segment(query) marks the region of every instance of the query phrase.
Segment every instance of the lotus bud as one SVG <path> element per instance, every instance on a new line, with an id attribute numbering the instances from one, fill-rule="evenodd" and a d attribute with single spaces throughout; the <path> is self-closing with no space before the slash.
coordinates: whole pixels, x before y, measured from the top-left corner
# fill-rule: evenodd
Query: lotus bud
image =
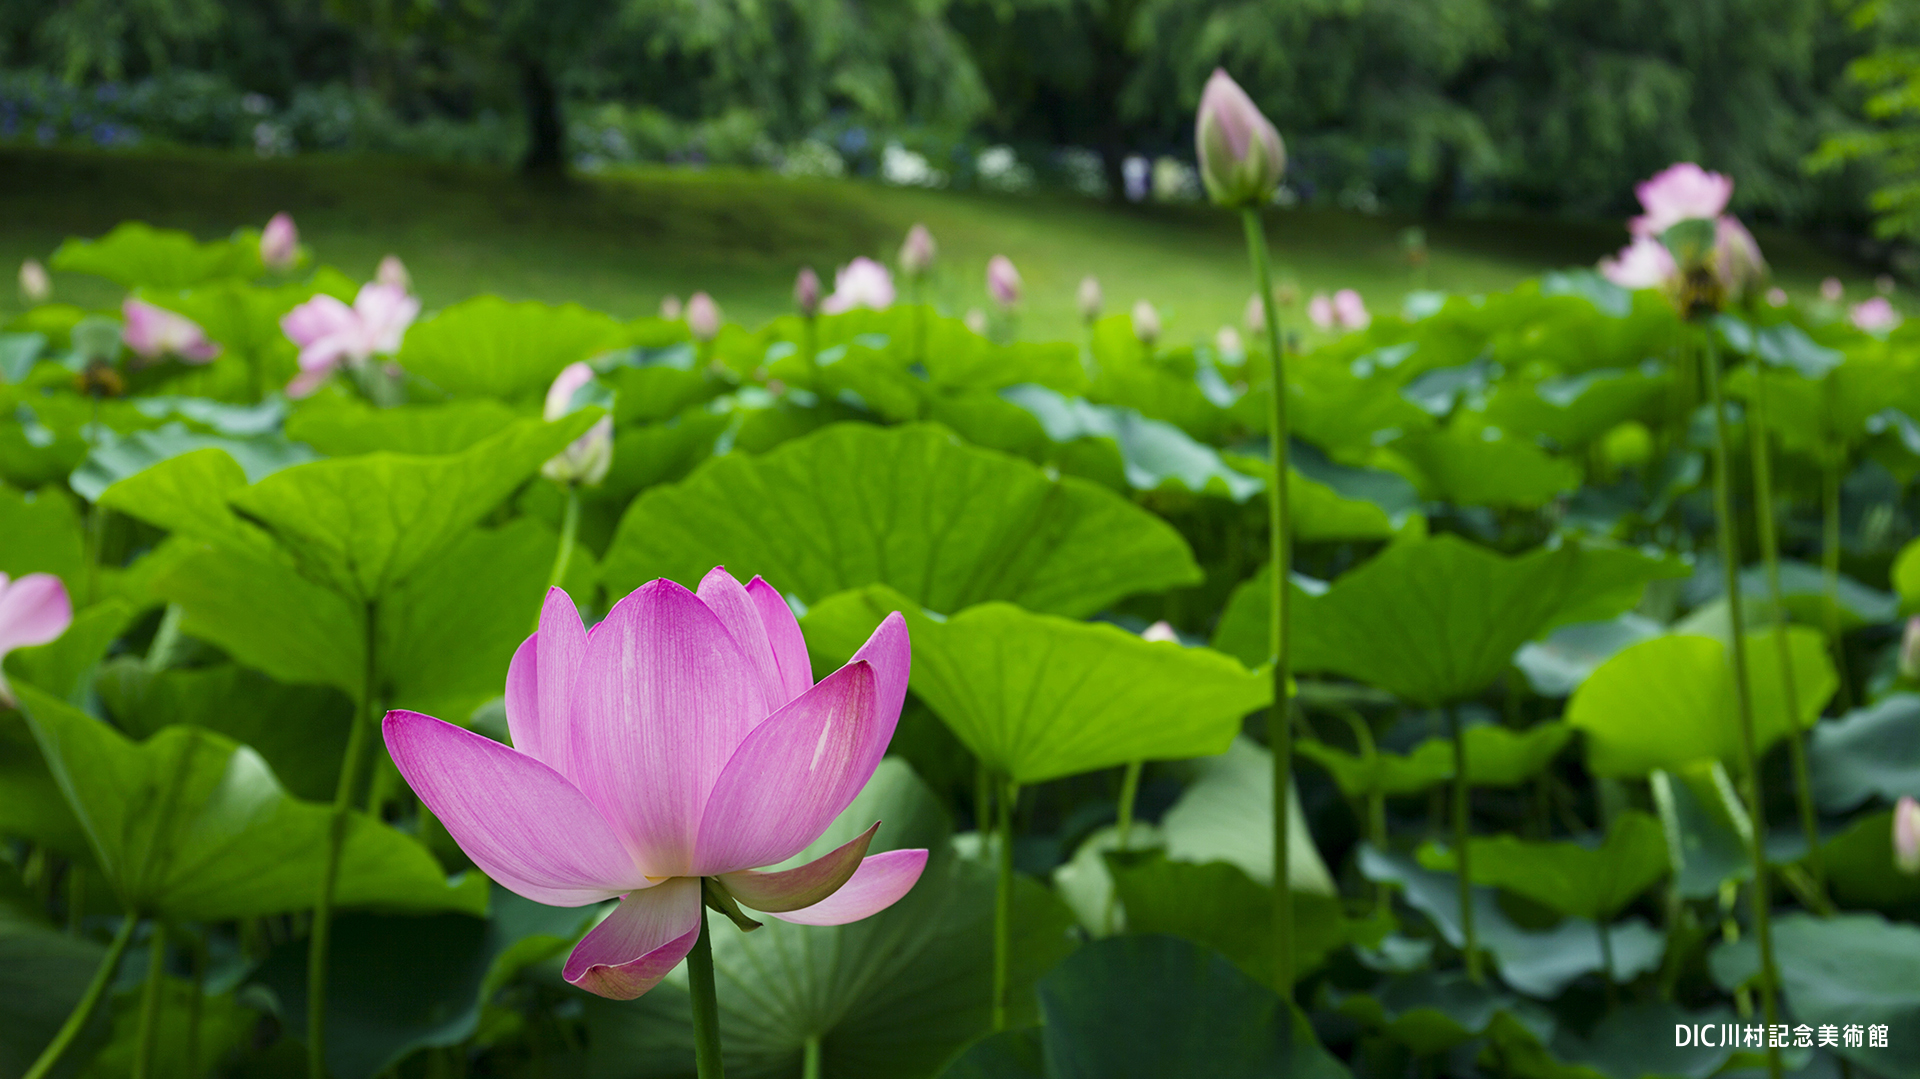
<path id="1" fill-rule="evenodd" d="M 1179 638 L 1177 633 L 1168 621 L 1162 620 L 1155 622 L 1142 631 L 1141 638 L 1146 641 L 1153 642 L 1168 642 L 1179 643 Z"/>
<path id="2" fill-rule="evenodd" d="M 1844 287 L 1840 280 L 1836 277 L 1829 276 L 1823 280 L 1820 286 L 1820 296 L 1826 303 L 1837 304 L 1844 299 Z"/>
<path id="3" fill-rule="evenodd" d="M 1249 332 L 1257 335 L 1265 333 L 1267 328 L 1266 308 L 1257 292 L 1250 296 L 1243 313 L 1243 322 Z"/>
<path id="4" fill-rule="evenodd" d="M 46 644 L 60 637 L 72 623 L 72 607 L 66 588 L 58 577 L 47 573 L 29 573 L 12 580 L 5 572 L 0 572 L 0 661 L 13 649 Z M 13 705 L 15 701 L 4 675 L 0 673 L 0 705 Z"/>
<path id="5" fill-rule="evenodd" d="M 377 283 L 406 292 L 411 290 L 410 274 L 402 261 L 397 255 L 389 254 L 384 256 L 378 266 L 375 279 Z"/>
<path id="6" fill-rule="evenodd" d="M 1088 274 L 1079 284 L 1077 297 L 1080 316 L 1085 323 L 1090 325 L 1099 318 L 1103 305 L 1103 293 L 1097 278 Z"/>
<path id="7" fill-rule="evenodd" d="M 1898 656 L 1898 668 L 1900 676 L 1909 681 L 1920 682 L 1920 616 L 1911 617 L 1905 627 Z"/>
<path id="8" fill-rule="evenodd" d="M 1245 355 L 1245 350 L 1243 342 L 1237 330 L 1230 326 L 1222 326 L 1216 333 L 1214 341 L 1216 349 L 1222 356 L 1233 357 L 1241 357 Z"/>
<path id="9" fill-rule="evenodd" d="M 937 253 L 937 246 L 930 232 L 924 224 L 915 223 L 910 229 L 900 249 L 899 260 L 902 271 L 910 277 L 921 277 L 930 269 Z"/>
<path id="10" fill-rule="evenodd" d="M 1880 333 L 1896 327 L 1903 321 L 1903 317 L 1884 296 L 1874 296 L 1850 308 L 1850 319 L 1857 328 L 1870 333 Z"/>
<path id="11" fill-rule="evenodd" d="M 43 265 L 37 260 L 28 257 L 21 264 L 18 276 L 20 295 L 30 304 L 38 304 L 46 301 L 52 296 L 52 285 L 50 277 Z"/>
<path id="12" fill-rule="evenodd" d="M 259 255 L 262 262 L 269 270 L 284 271 L 293 267 L 298 260 L 298 232 L 292 217 L 284 212 L 274 214 L 261 233 L 259 243 Z"/>
<path id="13" fill-rule="evenodd" d="M 1333 329 L 1337 321 L 1332 299 L 1323 291 L 1318 291 L 1312 296 L 1307 305 L 1308 318 L 1317 328 L 1324 331 Z"/>
<path id="14" fill-rule="evenodd" d="M 986 282 L 988 291 L 996 303 L 1004 310 L 1009 310 L 1019 303 L 1022 285 L 1021 277 L 1012 262 L 1005 255 L 995 255 L 989 261 L 986 272 Z"/>
<path id="15" fill-rule="evenodd" d="M 660 303 L 659 312 L 661 318 L 670 321 L 679 321 L 683 315 L 683 305 L 678 296 L 670 294 L 663 297 Z"/>
<path id="16" fill-rule="evenodd" d="M 1909 875 L 1920 875 L 1920 803 L 1910 796 L 1903 795 L 1899 798 L 1893 813 L 1893 834 L 1894 860 L 1897 868 L 1903 873 Z"/>
<path id="17" fill-rule="evenodd" d="M 557 483 L 595 486 L 603 481 L 610 467 L 613 437 L 612 416 L 603 417 L 559 454 L 547 461 L 541 468 L 542 475 Z M 594 381 L 594 371 L 586 362 L 576 362 L 565 368 L 551 386 L 544 402 L 543 417 L 550 423 L 573 412 L 575 395 Z"/>
<path id="18" fill-rule="evenodd" d="M 1735 217 L 1724 215 L 1717 219 L 1714 260 L 1716 272 L 1727 295 L 1737 300 L 1756 290 L 1766 279 L 1768 268 L 1756 241 L 1749 231 Z"/>
<path id="19" fill-rule="evenodd" d="M 988 334 L 988 321 L 986 313 L 978 307 L 968 309 L 963 316 L 963 324 L 974 334 L 984 337 Z"/>
<path id="20" fill-rule="evenodd" d="M 810 267 L 804 267 L 798 274 L 795 282 L 793 295 L 796 306 L 804 317 L 813 318 L 818 312 L 822 296 L 822 284 L 816 272 Z"/>
<path id="21" fill-rule="evenodd" d="M 1764 297 L 1768 305 L 1775 308 L 1782 308 L 1788 306 L 1790 300 L 1787 292 L 1782 288 L 1776 286 L 1768 289 Z"/>
<path id="22" fill-rule="evenodd" d="M 708 294 L 703 291 L 695 293 L 688 301 L 685 310 L 685 318 L 690 333 L 697 341 L 706 342 L 717 336 L 721 326 L 722 317 L 719 307 Z"/>
<path id="23" fill-rule="evenodd" d="M 1196 119 L 1196 147 L 1200 176 L 1213 202 L 1227 208 L 1258 206 L 1272 199 L 1285 171 L 1285 149 L 1277 131 L 1239 85 L 1223 69 L 1216 69 L 1205 86 Z"/>
<path id="24" fill-rule="evenodd" d="M 1143 343 L 1150 346 L 1156 343 L 1162 331 L 1161 321 L 1157 312 L 1152 304 L 1143 299 L 1136 302 L 1131 313 L 1132 327 L 1135 337 Z"/>
<path id="25" fill-rule="evenodd" d="M 207 363 L 220 355 L 222 346 L 209 340 L 199 323 L 176 313 L 130 297 L 123 303 L 124 328 L 121 335 L 127 347 L 145 360 L 156 361 L 172 356 L 189 363 Z"/>

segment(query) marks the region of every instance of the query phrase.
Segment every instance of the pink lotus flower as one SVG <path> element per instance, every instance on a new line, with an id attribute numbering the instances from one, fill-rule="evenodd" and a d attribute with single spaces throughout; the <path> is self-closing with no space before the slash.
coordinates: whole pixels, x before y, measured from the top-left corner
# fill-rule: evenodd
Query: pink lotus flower
<path id="1" fill-rule="evenodd" d="M 145 360 L 157 361 L 171 355 L 185 362 L 198 364 L 209 362 L 220 355 L 222 346 L 209 340 L 201 326 L 188 318 L 129 296 L 123 303 L 124 328 L 121 335 L 128 348 Z"/>
<path id="2" fill-rule="evenodd" d="M 826 314 L 840 314 L 858 307 L 880 310 L 891 306 L 895 299 L 895 287 L 890 272 L 874 260 L 861 255 L 837 270 L 835 290 L 822 304 L 821 311 Z"/>
<path id="3" fill-rule="evenodd" d="M 274 214 L 261 233 L 259 244 L 259 255 L 263 264 L 270 270 L 283 271 L 294 266 L 299 257 L 297 228 L 291 216 L 284 212 Z"/>
<path id="4" fill-rule="evenodd" d="M 703 889 L 791 923 L 834 926 L 870 916 L 900 899 L 921 876 L 927 850 L 865 853 L 878 826 L 812 863 L 780 872 L 756 871 L 790 858 L 815 840 L 867 784 L 889 744 L 907 689 L 911 651 L 903 618 L 890 614 L 848 664 L 815 685 L 798 623 L 779 594 L 758 577 L 744 587 L 718 567 L 692 592 L 668 580 L 654 580 L 621 600 L 589 634 L 564 590 L 550 590 L 537 632 L 518 649 L 508 670 L 505 701 L 512 747 L 416 712 L 390 711 L 382 727 L 399 771 L 472 860 L 492 879 L 535 902 L 574 907 L 619 897 L 619 906 L 577 945 L 562 971 L 569 982 L 603 996 L 629 1000 L 652 988 L 687 955 L 699 935 Z"/>
<path id="5" fill-rule="evenodd" d="M 1724 175 L 1710 172 L 1691 162 L 1676 163 L 1635 187 L 1636 194 L 1645 212 L 1629 222 L 1629 229 L 1637 237 L 1658 237 L 1673 225 L 1685 220 L 1717 218 L 1725 209 L 1733 189 L 1733 181 Z"/>
<path id="6" fill-rule="evenodd" d="M 1920 804 L 1912 797 L 1903 795 L 1897 802 L 1893 815 L 1893 842 L 1895 863 L 1900 872 L 1910 875 L 1920 875 Z"/>
<path id="7" fill-rule="evenodd" d="M 1789 303 L 1790 299 L 1786 291 L 1782 288 L 1776 286 L 1769 289 L 1764 296 L 1769 306 L 1776 308 L 1786 307 Z"/>
<path id="8" fill-rule="evenodd" d="M 937 246 L 930 232 L 924 224 L 916 223 L 910 228 L 899 253 L 899 261 L 902 271 L 910 277 L 918 277 L 929 271 L 937 253 Z"/>
<path id="9" fill-rule="evenodd" d="M 1161 620 L 1153 623 L 1141 632 L 1141 638 L 1146 641 L 1153 642 L 1166 642 L 1179 643 L 1178 634 L 1167 620 Z"/>
<path id="10" fill-rule="evenodd" d="M 794 288 L 794 299 L 796 306 L 804 317 L 811 318 L 817 314 L 820 306 L 822 286 L 819 277 L 811 267 L 804 267 L 797 275 Z"/>
<path id="11" fill-rule="evenodd" d="M 1362 330 L 1370 325 L 1371 317 L 1361 296 L 1354 290 L 1349 288 L 1337 291 L 1332 298 L 1332 302 L 1336 323 L 1345 329 L 1354 330 Z"/>
<path id="12" fill-rule="evenodd" d="M 990 259 L 986 269 L 986 280 L 987 290 L 997 304 L 1004 310 L 1013 308 L 1021 298 L 1022 280 L 1014 264 L 1005 255 L 995 255 Z"/>
<path id="13" fill-rule="evenodd" d="M 613 437 L 613 417 L 608 415 L 603 417 L 559 454 L 547 461 L 541 468 L 543 476 L 557 483 L 595 486 L 603 481 L 610 467 Z M 543 417 L 548 423 L 557 420 L 573 411 L 573 400 L 577 392 L 593 381 L 595 372 L 586 362 L 576 362 L 566 367 L 552 384 L 544 402 Z"/>
<path id="14" fill-rule="evenodd" d="M 375 281 L 380 284 L 406 292 L 411 290 L 411 278 L 406 266 L 397 255 L 389 254 L 382 258 L 376 270 Z"/>
<path id="15" fill-rule="evenodd" d="M 405 332 L 420 311 L 419 300 L 392 286 L 373 282 L 362 285 L 351 308 L 336 297 L 320 293 L 291 311 L 279 321 L 284 332 L 301 349 L 298 359 L 301 372 L 287 387 L 288 396 L 298 398 L 311 394 L 340 366 L 364 364 L 371 356 L 390 354 L 399 350 Z"/>
<path id="16" fill-rule="evenodd" d="M 1151 345 L 1156 343 L 1162 331 L 1162 324 L 1157 311 L 1151 303 L 1143 299 L 1136 302 L 1131 312 L 1131 324 L 1135 337 L 1144 344 Z"/>
<path id="17" fill-rule="evenodd" d="M 1850 319 L 1857 328 L 1872 333 L 1880 333 L 1896 327 L 1903 321 L 1903 317 L 1884 296 L 1875 296 L 1852 306 L 1850 310 Z"/>
<path id="18" fill-rule="evenodd" d="M 1103 305 L 1103 293 L 1098 279 L 1092 275 L 1087 275 L 1080 282 L 1077 293 L 1077 302 L 1080 315 L 1084 323 L 1090 324 L 1099 318 Z"/>
<path id="19" fill-rule="evenodd" d="M 52 284 L 49 274 L 37 259 L 27 258 L 21 264 L 18 275 L 18 282 L 21 295 L 29 304 L 38 304 L 44 302 L 52 296 Z"/>
<path id="20" fill-rule="evenodd" d="M 1598 266 L 1600 274 L 1615 285 L 1631 290 L 1638 290 L 1665 286 L 1677 273 L 1677 267 L 1670 251 L 1657 239 L 1651 236 L 1638 236 L 1614 257 L 1601 259 Z"/>
<path id="21" fill-rule="evenodd" d="M 1195 140 L 1200 177 L 1214 203 L 1233 208 L 1260 205 L 1271 199 L 1284 174 L 1286 158 L 1280 135 L 1242 88 L 1222 69 L 1216 68 L 1205 85 L 1196 117 Z"/>
<path id="22" fill-rule="evenodd" d="M 62 635 L 73 620 L 69 594 L 58 577 L 45 573 L 28 574 L 11 581 L 6 573 L 0 573 L 0 661 L 13 649 L 49 643 Z M 0 673 L 0 704 L 12 706 L 15 702 L 4 676 Z"/>
<path id="23" fill-rule="evenodd" d="M 712 340 L 718 333 L 722 324 L 722 317 L 719 307 L 709 294 L 702 291 L 694 294 L 686 303 L 685 316 L 689 331 L 696 340 L 704 342 Z"/>

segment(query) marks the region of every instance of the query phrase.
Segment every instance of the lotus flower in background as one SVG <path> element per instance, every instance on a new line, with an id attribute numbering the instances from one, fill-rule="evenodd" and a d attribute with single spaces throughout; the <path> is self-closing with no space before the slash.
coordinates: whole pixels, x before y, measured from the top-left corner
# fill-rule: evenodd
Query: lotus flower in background
<path id="1" fill-rule="evenodd" d="M 123 303 L 124 324 L 121 336 L 128 348 L 147 361 L 158 361 L 172 355 L 184 362 L 199 364 L 209 362 L 221 354 L 221 346 L 209 340 L 201 326 L 189 318 L 129 296 Z"/>
<path id="2" fill-rule="evenodd" d="M 686 303 L 685 318 L 690 333 L 696 341 L 707 342 L 717 336 L 722 324 L 722 314 L 716 302 L 704 291 L 696 292 Z"/>
<path id="3" fill-rule="evenodd" d="M 351 307 L 334 296 L 320 294 L 289 312 L 279 321 L 284 333 L 300 348 L 299 363 L 302 372 L 286 387 L 289 397 L 307 397 L 339 368 L 364 364 L 371 356 L 392 354 L 399 349 L 405 333 L 420 311 L 420 300 L 393 286 L 371 281 L 361 287 Z"/>
<path id="4" fill-rule="evenodd" d="M 32 573 L 13 579 L 0 571 L 0 661 L 14 649 L 49 643 L 62 635 L 72 622 L 71 602 L 65 587 L 57 576 L 46 573 Z M 4 676 L 0 672 L 0 704 L 12 706 L 15 702 Z"/>
<path id="5" fill-rule="evenodd" d="M 1790 303 L 1790 299 L 1786 291 L 1782 288 L 1776 286 L 1766 290 L 1765 299 L 1768 305 L 1775 308 L 1785 307 Z"/>
<path id="6" fill-rule="evenodd" d="M 1205 85 L 1196 117 L 1196 149 L 1200 176 L 1213 203 L 1230 208 L 1261 205 L 1272 198 L 1285 171 L 1285 149 L 1278 133 L 1247 94 L 1223 69 L 1216 68 Z"/>
<path id="7" fill-rule="evenodd" d="M 406 266 L 397 255 L 387 254 L 378 264 L 375 277 L 377 283 L 406 292 L 411 290 L 411 278 Z"/>
<path id="8" fill-rule="evenodd" d="M 28 257 L 21 263 L 18 275 L 18 283 L 21 296 L 30 304 L 43 303 L 52 296 L 52 285 L 50 277 L 43 265 L 37 260 Z"/>
<path id="9" fill-rule="evenodd" d="M 883 266 L 872 259 L 863 256 L 855 258 L 836 272 L 835 290 L 821 305 L 822 313 L 839 314 L 861 307 L 882 310 L 893 305 L 896 295 L 891 273 Z"/>
<path id="10" fill-rule="evenodd" d="M 899 263 L 902 271 L 910 277 L 917 278 L 928 273 L 937 254 L 937 246 L 930 232 L 924 224 L 916 223 L 910 228 L 899 252 Z"/>
<path id="11" fill-rule="evenodd" d="M 1903 317 L 1884 296 L 1875 296 L 1850 307 L 1849 316 L 1854 325 L 1861 330 L 1872 333 L 1884 332 L 1897 326 L 1903 321 Z"/>
<path id="12" fill-rule="evenodd" d="M 796 306 L 804 317 L 812 318 L 819 312 L 822 296 L 822 287 L 819 277 L 811 267 L 803 267 L 796 278 L 793 295 Z"/>
<path id="13" fill-rule="evenodd" d="M 1160 620 L 1153 623 L 1141 632 L 1141 638 L 1146 641 L 1153 642 L 1166 642 L 1179 643 L 1179 638 L 1177 633 L 1168 621 Z"/>
<path id="14" fill-rule="evenodd" d="M 1087 274 L 1080 283 L 1077 292 L 1077 304 L 1082 321 L 1088 325 L 1099 319 L 1104 303 L 1103 291 L 1097 278 Z"/>
<path id="15" fill-rule="evenodd" d="M 986 285 L 989 293 L 997 304 L 1004 310 L 1011 310 L 1021 299 L 1022 280 L 1014 264 L 1005 255 L 995 255 L 989 260 L 986 270 Z"/>
<path id="16" fill-rule="evenodd" d="M 1640 236 L 1635 238 L 1615 256 L 1601 259 L 1598 268 L 1601 275 L 1614 284 L 1629 290 L 1664 287 L 1676 276 L 1678 269 L 1671 252 L 1656 237 Z"/>
<path id="17" fill-rule="evenodd" d="M 1236 329 L 1230 326 L 1222 326 L 1216 331 L 1214 342 L 1216 350 L 1224 356 L 1233 357 L 1243 357 L 1245 353 L 1244 342 Z"/>
<path id="18" fill-rule="evenodd" d="M 1151 303 L 1143 299 L 1136 302 L 1131 313 L 1132 328 L 1135 336 L 1141 342 L 1150 346 L 1156 343 L 1162 331 L 1161 321 L 1157 311 Z"/>
<path id="19" fill-rule="evenodd" d="M 1899 871 L 1908 875 L 1920 875 L 1920 805 L 1913 797 L 1904 795 L 1899 798 L 1893 813 L 1893 835 L 1894 861 Z"/>
<path id="20" fill-rule="evenodd" d="M 610 467 L 613 437 L 613 418 L 608 415 L 603 417 L 559 454 L 547 461 L 541 469 L 543 475 L 556 483 L 595 486 L 603 481 Z M 587 362 L 576 362 L 566 367 L 551 385 L 544 403 L 543 418 L 550 423 L 574 411 L 574 397 L 594 380 L 595 371 Z"/>
<path id="21" fill-rule="evenodd" d="M 269 270 L 284 271 L 293 267 L 299 259 L 298 232 L 292 217 L 284 212 L 274 214 L 260 234 L 259 255 L 262 262 Z"/>
<path id="22" fill-rule="evenodd" d="M 1714 220 L 1723 213 L 1731 197 L 1734 182 L 1727 176 L 1707 171 L 1691 161 L 1673 164 L 1635 187 L 1636 194 L 1645 212 L 1628 223 L 1633 236 L 1658 237 L 1674 225 L 1687 220 Z"/>
<path id="23" fill-rule="evenodd" d="M 1250 333 L 1258 335 L 1266 332 L 1267 326 L 1265 308 L 1258 291 L 1250 296 L 1243 313 L 1243 322 Z M 1312 317 L 1311 304 L 1309 313 Z M 1330 314 L 1330 306 L 1326 313 Z M 1317 295 L 1316 299 L 1324 298 Z"/>
<path id="24" fill-rule="evenodd" d="M 988 318 L 985 312 L 976 306 L 967 310 L 962 317 L 963 324 L 976 335 L 984 337 L 988 335 L 989 329 Z"/>
<path id="25" fill-rule="evenodd" d="M 537 631 L 516 652 L 506 677 L 506 715 L 513 747 L 416 712 L 388 712 L 382 731 L 396 767 L 471 859 L 494 881 L 538 903 L 574 907 L 619 898 L 621 903 L 574 948 L 562 971 L 570 983 L 604 996 L 627 1000 L 648 991 L 688 954 L 700 933 L 703 890 L 718 910 L 739 904 L 800 925 L 837 925 L 867 917 L 893 904 L 917 882 L 928 856 L 924 849 L 865 854 L 879 825 L 811 863 L 783 871 L 758 871 L 793 857 L 820 836 L 868 782 L 889 744 L 907 688 L 911 652 L 904 620 L 891 613 L 848 664 L 816 684 L 798 623 L 780 595 L 758 577 L 744 586 L 718 567 L 692 592 L 666 579 L 653 581 L 621 599 L 589 635 L 564 590 L 550 590 Z"/>
<path id="26" fill-rule="evenodd" d="M 1737 300 L 1750 294 L 1766 281 L 1768 268 L 1757 242 L 1749 231 L 1732 215 L 1721 215 L 1715 222 L 1714 270 L 1729 296 Z"/>
<path id="27" fill-rule="evenodd" d="M 683 304 L 677 295 L 669 294 L 662 298 L 659 307 L 659 318 L 670 321 L 678 321 L 683 317 L 684 309 Z"/>
<path id="28" fill-rule="evenodd" d="M 1332 303 L 1336 323 L 1343 328 L 1351 330 L 1362 330 L 1370 326 L 1371 316 L 1360 294 L 1355 289 L 1347 288 L 1336 291 L 1333 297 Z"/>
<path id="29" fill-rule="evenodd" d="M 1836 304 L 1840 303 L 1844 297 L 1844 287 L 1841 281 L 1836 277 L 1829 276 L 1822 281 L 1819 289 L 1821 298 L 1827 303 Z"/>

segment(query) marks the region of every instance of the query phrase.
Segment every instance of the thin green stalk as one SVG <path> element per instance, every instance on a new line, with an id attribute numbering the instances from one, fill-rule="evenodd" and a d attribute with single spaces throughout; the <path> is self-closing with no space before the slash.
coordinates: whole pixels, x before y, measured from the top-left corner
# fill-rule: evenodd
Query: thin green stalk
<path id="1" fill-rule="evenodd" d="M 803 1072 L 802 1079 L 821 1079 L 822 1072 L 821 1045 L 820 1037 L 816 1035 L 809 1035 L 803 1045 Z"/>
<path id="2" fill-rule="evenodd" d="M 1269 508 L 1271 594 L 1270 639 L 1272 647 L 1273 703 L 1267 717 L 1267 731 L 1273 758 L 1273 878 L 1272 915 L 1275 985 L 1291 988 L 1295 966 L 1290 884 L 1289 820 L 1292 744 L 1292 732 L 1287 717 L 1291 706 L 1289 680 L 1289 587 L 1291 552 L 1288 494 L 1288 448 L 1287 393 L 1281 330 L 1274 302 L 1269 255 L 1258 211 L 1250 206 L 1242 211 L 1246 240 L 1266 320 L 1271 362 L 1269 428 L 1270 453 Z"/>
<path id="3" fill-rule="evenodd" d="M 706 907 L 703 902 L 700 909 L 700 933 L 688 959 L 689 986 L 692 1006 L 697 1076 L 701 1079 L 723 1079 L 724 1073 L 714 970 L 711 952 L 710 933 Z"/>
<path id="4" fill-rule="evenodd" d="M 1841 543 L 1841 472 L 1846 453 L 1842 449 L 1823 471 L 1822 567 L 1825 629 L 1839 677 L 1839 705 L 1844 710 L 1853 707 L 1852 695 L 1839 611 L 1839 586 Z"/>
<path id="5" fill-rule="evenodd" d="M 1774 619 L 1775 639 L 1787 713 L 1797 725 L 1801 714 L 1794 672 L 1780 573 L 1767 420 L 1764 372 L 1757 371 L 1748 405 L 1748 439 L 1751 453 L 1759 540 Z M 1801 732 L 1794 728 L 1788 738 L 1797 806 L 1808 848 L 1807 863 L 1814 889 L 1824 893 L 1824 863 L 1804 741 Z"/>
<path id="6" fill-rule="evenodd" d="M 1475 925 L 1470 866 L 1470 811 L 1467 754 L 1459 725 L 1457 709 L 1450 706 L 1443 710 L 1454 752 L 1454 776 L 1451 807 L 1458 886 L 1459 912 L 1467 974 L 1472 981 L 1479 983 L 1483 978 Z"/>
<path id="7" fill-rule="evenodd" d="M 315 904 L 311 929 L 308 965 L 307 1036 L 308 1079 L 326 1079 L 325 1025 L 328 965 L 332 904 L 346 832 L 351 818 L 355 792 L 369 741 L 369 728 L 377 721 L 372 714 L 376 697 L 377 605 L 370 601 L 365 605 L 365 662 L 362 698 L 358 703 L 338 778 L 320 891 Z"/>
<path id="8" fill-rule="evenodd" d="M 566 495 L 558 548 L 547 586 L 547 592 L 563 583 L 575 549 L 580 509 L 580 501 L 576 484 L 569 483 L 565 485 Z M 539 617 L 536 613 L 535 624 L 537 629 Z"/>
<path id="9" fill-rule="evenodd" d="M 1765 1020 L 1770 1026 L 1777 1020 L 1776 985 L 1777 977 L 1770 920 L 1769 881 L 1765 847 L 1765 816 L 1761 793 L 1753 713 L 1749 690 L 1747 645 L 1739 581 L 1740 563 L 1731 496 L 1731 442 L 1713 334 L 1703 327 L 1702 366 L 1714 419 L 1715 441 L 1713 491 L 1719 550 L 1729 611 L 1734 691 L 1743 777 L 1743 792 L 1751 819 L 1750 852 L 1753 865 L 1752 910 L 1761 966 L 1759 981 Z M 1781 1078 L 1781 1060 L 1777 1049 L 1768 1048 L 1769 1079 Z"/>
<path id="10" fill-rule="evenodd" d="M 821 370 L 818 360 L 817 328 L 815 315 L 808 315 L 803 318 L 803 344 L 805 360 L 809 374 L 809 389 L 824 399 Z"/>
<path id="11" fill-rule="evenodd" d="M 156 919 L 151 924 L 150 954 L 147 975 L 143 983 L 132 1072 L 132 1079 L 148 1079 L 152 1076 L 164 986 L 167 934 L 164 923 Z"/>
<path id="12" fill-rule="evenodd" d="M 64 1052 L 87 1024 L 105 991 L 133 934 L 137 919 L 129 913 L 123 920 L 121 927 L 110 944 L 94 976 L 74 1009 L 52 1040 L 22 1079 L 42 1079 L 52 1073 Z"/>
<path id="13" fill-rule="evenodd" d="M 1014 807 L 1018 796 L 1018 785 L 1008 780 L 1000 800 L 999 831 L 996 853 L 998 868 L 995 907 L 994 940 L 994 972 L 992 992 L 992 1029 L 998 1031 L 1007 1029 L 1012 895 L 1014 880 L 1012 841 Z"/>
<path id="14" fill-rule="evenodd" d="M 1609 926 L 1604 921 L 1596 920 L 1594 924 L 1597 930 L 1602 966 L 1601 972 L 1603 977 L 1605 998 L 1609 1011 L 1617 1005 L 1617 989 L 1615 981 L 1615 972 L 1616 968 Z"/>
<path id="15" fill-rule="evenodd" d="M 1119 797 L 1117 828 L 1118 849 L 1127 850 L 1144 762 L 1132 761 L 1125 766 L 1121 791 Z"/>
<path id="16" fill-rule="evenodd" d="M 1378 851 L 1384 854 L 1387 848 L 1387 835 L 1383 789 L 1377 783 L 1369 788 L 1365 796 L 1365 820 L 1368 842 Z M 1353 708 L 1340 708 L 1338 713 L 1351 730 L 1363 761 L 1370 771 L 1377 757 L 1377 749 L 1371 731 L 1364 718 Z M 1390 902 L 1389 885 L 1383 881 L 1375 883 L 1375 907 L 1383 909 Z"/>

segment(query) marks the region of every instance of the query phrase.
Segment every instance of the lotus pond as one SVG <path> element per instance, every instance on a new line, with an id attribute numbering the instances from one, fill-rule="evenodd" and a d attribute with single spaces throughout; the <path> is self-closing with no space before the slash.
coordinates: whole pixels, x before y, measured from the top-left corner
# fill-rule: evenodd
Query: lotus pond
<path id="1" fill-rule="evenodd" d="M 750 329 L 701 296 L 669 319 L 479 296 L 422 314 L 397 259 L 363 285 L 274 225 L 213 242 L 132 222 L 50 253 L 52 266 L 124 289 L 124 307 L 93 311 L 41 295 L 0 338 L 0 1076 L 695 1076 L 793 1077 L 1504 1076 L 1575 1079 L 1780 1073 L 1920 1079 L 1920 775 L 1920 639 L 1902 647 L 1902 616 L 1920 605 L 1920 330 L 1851 318 L 1837 301 L 1702 307 L 1572 270 L 1487 296 L 1424 294 L 1286 347 L 1284 495 L 1273 500 L 1274 364 L 1264 325 L 1198 345 L 1162 340 L 1150 310 L 1104 314 L 1092 288 L 1082 340 L 1021 340 L 1018 277 L 994 270 L 1005 312 L 973 325 L 921 303 L 882 266 L 799 287 L 799 313 Z M 1274 709 L 1275 624 L 1286 625 L 1287 708 Z M 1274 520 L 1291 543 L 1284 590 L 1273 579 Z M 707 715 L 746 717 L 719 743 Z"/>

